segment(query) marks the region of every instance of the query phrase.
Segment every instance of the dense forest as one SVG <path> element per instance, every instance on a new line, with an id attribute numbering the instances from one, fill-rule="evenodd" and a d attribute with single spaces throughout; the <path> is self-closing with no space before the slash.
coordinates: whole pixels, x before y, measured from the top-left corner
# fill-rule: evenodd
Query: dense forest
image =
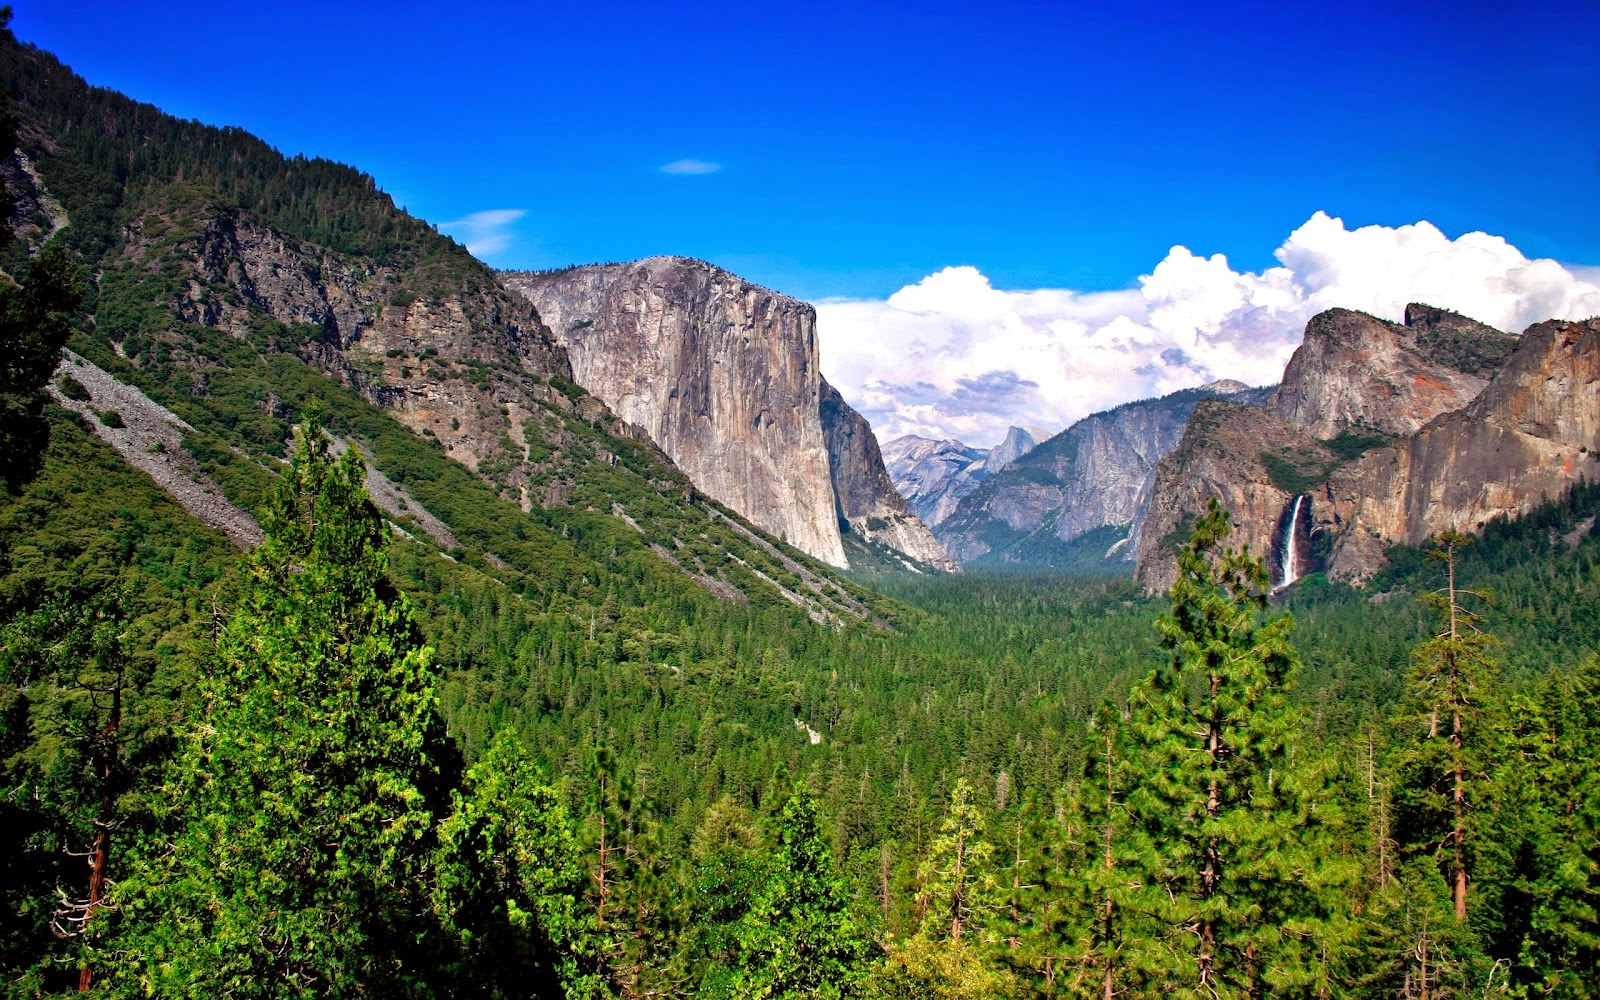
<path id="1" fill-rule="evenodd" d="M 384 276 L 394 302 L 494 282 L 491 273 L 343 165 L 282 157 L 248 134 L 181 121 L 81 82 L 48 56 L 5 37 L 6 129 L 72 222 L 13 204 L 0 296 L 0 975 L 8 995 L 306 996 L 1399 997 L 1600 996 L 1600 485 L 1582 482 L 1526 517 L 1390 553 L 1388 570 L 1359 590 L 1312 575 L 1279 596 L 1215 511 L 1195 521 L 1172 593 L 1150 600 L 1122 577 L 871 574 L 848 580 L 788 550 L 780 561 L 612 425 L 556 408 L 540 415 L 559 436 L 567 503 L 524 510 L 358 390 L 314 331 L 261 312 L 241 335 L 175 314 L 196 220 L 238 212 Z M 121 416 L 65 408 L 83 388 L 54 370 L 64 344 L 186 420 L 183 449 L 267 534 L 249 553 L 195 519 L 95 433 Z M 455 547 L 377 510 L 361 483 L 367 461 L 450 527 Z M 797 566 L 862 615 L 816 616 L 761 581 L 799 581 Z M 655 552 L 676 542 L 701 561 L 724 560 L 740 594 L 716 596 Z M 124 252 L 156 216 L 167 226 L 163 254 L 140 264 Z"/>

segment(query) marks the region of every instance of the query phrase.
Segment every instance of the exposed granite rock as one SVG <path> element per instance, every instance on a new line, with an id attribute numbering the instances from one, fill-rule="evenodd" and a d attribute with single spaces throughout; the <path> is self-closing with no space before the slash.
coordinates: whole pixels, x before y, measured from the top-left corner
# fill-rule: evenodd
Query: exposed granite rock
<path id="1" fill-rule="evenodd" d="M 989 476 L 957 502 L 954 512 L 936 524 L 935 534 L 955 559 L 965 563 L 985 558 L 1017 565 L 1044 565 L 1037 532 L 1048 526 L 1051 537 L 1066 545 L 1100 527 L 1136 525 L 1143 518 L 1157 461 L 1178 444 L 1191 412 L 1199 401 L 1220 396 L 1258 404 L 1271 392 L 1228 381 L 1128 404 L 1085 418 Z M 1131 559 L 1132 543 L 1119 550 Z"/>
<path id="2" fill-rule="evenodd" d="M 265 535 L 255 518 L 226 499 L 222 491 L 183 447 L 183 435 L 194 428 L 138 389 L 121 382 L 87 360 L 67 350 L 48 386 L 57 403 L 78 413 L 92 432 L 110 444 L 128 464 L 146 473 L 193 517 L 225 534 L 236 545 L 245 549 L 261 542 Z M 90 398 L 84 402 L 63 395 L 59 387 L 62 378 L 72 378 L 88 392 Z M 110 426 L 101 415 L 112 413 L 117 417 Z"/>
<path id="3" fill-rule="evenodd" d="M 877 441 L 866 420 L 853 410 L 825 379 L 821 384 L 820 416 L 826 437 L 830 463 L 830 473 L 840 518 L 850 531 L 870 542 L 882 544 L 926 564 L 948 572 L 959 571 L 959 565 L 952 560 L 921 520 L 911 513 L 886 470 Z"/>
<path id="4" fill-rule="evenodd" d="M 1572 485 L 1578 476 L 1600 476 L 1600 321 L 1546 322 L 1514 338 L 1447 311 L 1412 305 L 1404 328 L 1340 309 L 1313 319 L 1304 344 L 1292 359 L 1272 414 L 1198 410 L 1183 443 L 1159 469 L 1150 516 L 1138 544 L 1138 576 L 1151 591 L 1167 587 L 1173 577 L 1176 534 L 1212 495 L 1230 511 L 1241 537 L 1266 557 L 1275 580 L 1281 571 L 1282 539 L 1295 493 L 1283 486 L 1288 478 L 1307 500 L 1309 516 L 1296 523 L 1311 569 L 1324 569 L 1335 579 L 1363 582 L 1384 565 L 1383 547 L 1396 543 L 1418 544 L 1442 529 L 1478 531 L 1491 517 L 1520 514 Z M 1378 429 L 1401 439 L 1343 463 L 1322 440 L 1348 429 Z"/>
<path id="5" fill-rule="evenodd" d="M 1414 304 L 1407 307 L 1405 325 L 1386 322 L 1360 312 L 1336 308 L 1319 314 L 1308 322 L 1301 346 L 1293 353 L 1270 409 L 1278 418 L 1319 438 L 1331 438 L 1347 430 L 1364 430 L 1402 436 L 1414 433 L 1435 416 L 1461 408 L 1478 394 L 1514 346 L 1516 338 L 1446 310 Z"/>
<path id="6" fill-rule="evenodd" d="M 1051 436 L 1049 432 L 1040 428 L 1014 426 L 1009 428 L 1005 438 L 989 452 L 985 463 L 987 471 L 991 474 L 1000 472 L 1031 451 L 1042 441 Z"/>
<path id="7" fill-rule="evenodd" d="M 1260 409 L 1222 400 L 1204 400 L 1195 406 L 1179 445 L 1159 462 L 1149 508 L 1136 539 L 1137 577 L 1150 593 L 1168 589 L 1176 578 L 1176 554 L 1196 516 L 1213 496 L 1230 513 L 1235 532 L 1228 541 L 1232 546 L 1248 545 L 1251 552 L 1265 558 L 1273 580 L 1281 578 L 1282 535 L 1296 494 L 1274 483 L 1263 461 L 1263 452 L 1303 455 L 1309 462 L 1331 463 L 1333 456 L 1316 438 Z"/>
<path id="8" fill-rule="evenodd" d="M 906 435 L 884 444 L 882 454 L 889 474 L 896 487 L 911 508 L 927 526 L 934 528 L 952 512 L 961 498 L 978 486 L 987 475 L 986 459 L 991 452 L 966 446 L 961 441 L 950 439 L 938 441 L 913 435 Z"/>
<path id="9" fill-rule="evenodd" d="M 1464 409 L 1437 418 L 1408 439 L 1369 454 L 1333 473 L 1325 490 L 1330 503 L 1319 508 L 1318 525 L 1337 532 L 1327 571 L 1334 578 L 1362 581 L 1382 566 L 1381 543 L 1417 543 L 1442 530 L 1476 531 L 1494 516 L 1523 514 L 1545 498 L 1557 496 L 1579 477 L 1600 478 L 1600 319 L 1575 323 L 1551 321 L 1535 325 L 1522 335 L 1513 354 L 1487 387 Z"/>
<path id="10" fill-rule="evenodd" d="M 813 307 L 760 287 L 706 263 L 680 257 L 656 257 L 633 263 L 579 267 L 557 272 L 502 274 L 503 283 L 533 303 L 569 352 L 576 380 L 655 441 L 700 489 L 796 547 L 835 566 L 849 565 L 840 534 L 842 510 L 887 511 L 877 447 L 839 441 L 849 469 L 835 471 L 822 411 L 825 386 L 818 364 Z M 880 539 L 919 559 L 938 558 L 937 547 L 902 509 Z M 851 421 L 847 436 L 870 440 L 870 429 Z"/>

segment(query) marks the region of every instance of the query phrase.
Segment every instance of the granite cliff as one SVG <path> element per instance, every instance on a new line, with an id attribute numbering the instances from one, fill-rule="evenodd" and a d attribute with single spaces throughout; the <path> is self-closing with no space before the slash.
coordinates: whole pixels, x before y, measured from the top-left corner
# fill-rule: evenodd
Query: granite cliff
<path id="1" fill-rule="evenodd" d="M 910 507 L 929 528 L 934 528 L 952 512 L 960 499 L 979 485 L 987 474 L 986 461 L 989 451 L 968 446 L 955 439 L 936 440 L 906 434 L 883 445 L 882 454 L 891 479 Z"/>
<path id="2" fill-rule="evenodd" d="M 947 572 L 959 572 L 959 565 L 949 557 L 921 520 L 911 512 L 890 477 L 875 437 L 866 419 L 849 406 L 833 386 L 822 380 L 820 414 L 827 441 L 831 478 L 839 523 L 862 542 L 880 545 Z"/>
<path id="3" fill-rule="evenodd" d="M 1192 411 L 1201 400 L 1219 397 L 1260 404 L 1271 390 L 1254 389 L 1237 382 L 1224 381 L 1154 399 L 1134 402 L 1083 419 L 992 473 L 958 500 L 951 513 L 936 524 L 935 533 L 953 557 L 964 563 L 977 561 L 1038 568 L 1061 565 L 1071 545 L 1100 529 L 1115 529 L 1116 537 L 1095 535 L 1100 544 L 1099 556 L 1128 553 L 1127 545 L 1117 546 L 1130 527 L 1142 519 L 1157 461 L 1177 444 Z"/>
<path id="4" fill-rule="evenodd" d="M 1360 582 L 1382 567 L 1384 545 L 1419 542 L 1441 529 L 1476 530 L 1494 516 L 1518 514 L 1571 485 L 1579 475 L 1595 476 L 1600 408 L 1595 322 L 1538 324 L 1519 339 L 1445 310 L 1411 304 L 1401 325 L 1340 309 L 1314 316 L 1266 412 L 1209 405 L 1196 411 L 1180 445 L 1158 468 L 1149 517 L 1137 536 L 1138 577 L 1152 592 L 1169 586 L 1175 570 L 1173 556 L 1185 524 L 1214 496 L 1231 512 L 1239 539 L 1266 557 L 1275 583 L 1282 586 L 1308 571 L 1325 571 L 1333 578 Z"/>
<path id="5" fill-rule="evenodd" d="M 533 304 L 570 355 L 575 380 L 650 437 L 702 491 L 804 551 L 835 566 L 849 566 L 841 526 L 929 565 L 947 564 L 945 554 L 892 488 L 870 429 L 821 378 L 813 308 L 699 261 L 678 257 L 656 257 L 632 263 L 577 267 L 555 272 L 502 273 L 503 284 Z"/>
<path id="6" fill-rule="evenodd" d="M 957 503 L 990 475 L 1008 467 L 1051 435 L 1042 429 L 1012 426 L 1001 443 L 987 450 L 969 447 L 956 439 L 937 441 L 912 435 L 901 436 L 883 447 L 883 454 L 888 472 L 898 491 L 926 525 L 933 529 L 955 510 Z"/>
<path id="7" fill-rule="evenodd" d="M 1333 535 L 1327 569 L 1334 578 L 1362 579 L 1381 566 L 1381 544 L 1393 542 L 1416 544 L 1441 530 L 1478 531 L 1490 518 L 1523 514 L 1545 498 L 1557 496 L 1580 476 L 1592 481 L 1600 477 L 1600 319 L 1574 323 L 1551 321 L 1535 325 L 1523 334 L 1505 365 L 1469 405 L 1431 421 L 1415 434 L 1336 470 L 1319 493 L 1314 515 L 1317 528 Z"/>
<path id="8" fill-rule="evenodd" d="M 1516 338 L 1457 314 L 1416 303 L 1406 307 L 1403 325 L 1344 309 L 1331 309 L 1309 320 L 1301 344 L 1287 364 L 1281 385 L 1269 406 L 1280 420 L 1319 438 L 1332 438 L 1344 431 L 1373 431 L 1400 437 L 1414 433 L 1435 416 L 1461 408 L 1476 397 L 1511 352 Z"/>

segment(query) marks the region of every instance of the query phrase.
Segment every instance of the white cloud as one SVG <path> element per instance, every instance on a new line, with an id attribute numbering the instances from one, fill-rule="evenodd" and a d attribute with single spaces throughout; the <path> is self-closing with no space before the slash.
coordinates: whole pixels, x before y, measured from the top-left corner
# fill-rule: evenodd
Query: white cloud
<path id="1" fill-rule="evenodd" d="M 717 172 L 722 169 L 722 164 L 695 159 L 682 159 L 662 165 L 658 170 L 663 173 L 677 175 L 703 175 Z"/>
<path id="2" fill-rule="evenodd" d="M 949 267 L 880 301 L 829 300 L 816 305 L 824 375 L 870 420 L 881 442 L 906 433 L 961 438 L 974 446 L 995 444 L 1011 425 L 1039 425 L 1058 430 L 1094 411 L 1222 378 L 1257 384 L 1276 383 L 1310 316 L 1336 305 L 1399 321 L 1408 302 L 1430 302 L 1515 333 L 1542 319 L 1600 316 L 1600 269 L 1526 258 L 1504 239 L 1475 231 L 1451 240 L 1430 223 L 1346 229 L 1342 221 L 1319 212 L 1287 237 L 1275 254 L 1280 264 L 1257 273 L 1235 271 L 1222 254 L 1203 258 L 1178 245 L 1130 290 L 1086 293 L 1064 289 L 998 290 L 972 266 Z"/>
<path id="3" fill-rule="evenodd" d="M 511 242 L 509 228 L 527 213 L 523 209 L 493 209 L 472 213 L 459 220 L 437 224 L 440 231 L 452 235 L 463 243 L 469 253 L 481 259 L 495 254 L 507 248 Z"/>

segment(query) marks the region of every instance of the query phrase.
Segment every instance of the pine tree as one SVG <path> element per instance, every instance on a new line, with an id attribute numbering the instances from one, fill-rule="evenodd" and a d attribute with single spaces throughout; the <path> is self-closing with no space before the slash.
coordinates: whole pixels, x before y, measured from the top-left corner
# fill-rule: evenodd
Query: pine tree
<path id="1" fill-rule="evenodd" d="M 448 931 L 463 947 L 452 968 L 458 992 L 470 985 L 487 993 L 580 997 L 594 995 L 601 987 L 600 962 L 592 915 L 584 907 L 586 878 L 577 841 L 558 792 L 544 783 L 520 737 L 508 729 L 493 739 L 483 758 L 466 773 L 466 792 L 453 794 L 453 812 L 440 828 L 435 903 Z"/>
<path id="2" fill-rule="evenodd" d="M 1483 593 L 1457 587 L 1457 555 L 1473 538 L 1454 531 L 1436 536 L 1430 558 L 1445 565 L 1446 581 L 1437 591 L 1423 595 L 1423 601 L 1439 615 L 1436 633 L 1417 648 L 1408 678 L 1402 720 L 1415 736 L 1396 758 L 1403 777 L 1399 793 L 1404 806 L 1404 839 L 1411 852 L 1434 856 L 1451 890 L 1452 905 L 1457 920 L 1466 921 L 1477 802 L 1474 792 L 1486 771 L 1484 755 L 1490 741 L 1490 727 L 1481 724 L 1496 670 L 1486 651 L 1496 640 L 1480 628 L 1482 618 L 1462 605 L 1464 598 L 1486 599 Z"/>
<path id="3" fill-rule="evenodd" d="M 1057 945 L 1048 978 L 1063 995 L 1106 1000 L 1123 995 L 1142 979 L 1135 960 L 1138 950 L 1125 947 L 1147 931 L 1139 907 L 1142 870 L 1140 863 L 1150 851 L 1128 811 L 1127 799 L 1141 777 L 1132 772 L 1125 743 L 1125 728 L 1113 706 L 1105 705 L 1096 713 L 1082 778 L 1058 832 L 1072 866 L 1050 902 Z"/>
<path id="4" fill-rule="evenodd" d="M 409 609 L 384 576 L 388 528 L 362 488 L 364 469 L 354 448 L 335 463 L 315 418 L 299 437 L 291 467 L 270 495 L 262 519 L 267 538 L 248 558 L 241 592 L 216 647 L 201 719 L 192 728 L 171 796 L 178 828 L 170 853 L 152 858 L 115 895 L 128 935 L 114 943 L 128 965 L 117 987 L 178 995 L 270 996 L 428 993 L 448 938 L 432 911 L 431 871 L 437 851 L 436 822 L 446 812 L 455 766 L 434 695 L 435 673 Z"/>
<path id="5" fill-rule="evenodd" d="M 766 883 L 752 901 L 738 931 L 735 995 L 751 998 L 816 996 L 845 997 L 856 995 L 866 941 L 849 907 L 849 898 L 827 846 L 816 804 L 803 790 L 791 796 L 780 814 L 777 837 L 778 849 Z"/>
<path id="6" fill-rule="evenodd" d="M 1291 994 L 1308 989 L 1318 977 L 1321 947 L 1345 872 L 1327 845 L 1325 825 L 1331 810 L 1297 772 L 1290 740 L 1301 719 L 1285 697 L 1299 664 L 1288 638 L 1293 623 L 1287 615 L 1266 619 L 1268 581 L 1264 565 L 1245 550 L 1220 547 L 1232 528 L 1214 499 L 1179 555 L 1180 574 L 1171 591 L 1171 609 L 1156 625 L 1170 658 L 1130 695 L 1131 756 L 1140 781 L 1127 800 L 1147 845 L 1142 874 L 1142 908 L 1156 917 L 1161 929 L 1139 944 L 1134 960 L 1155 970 L 1175 996 L 1216 998 Z"/>
<path id="7" fill-rule="evenodd" d="M 960 940 L 979 928 L 980 922 L 995 910 L 1000 894 L 993 869 L 994 845 L 985 838 L 985 822 L 981 811 L 973 800 L 972 788 L 966 778 L 960 778 L 952 790 L 947 813 L 919 871 L 920 891 L 917 898 L 923 936 L 931 940 Z"/>

